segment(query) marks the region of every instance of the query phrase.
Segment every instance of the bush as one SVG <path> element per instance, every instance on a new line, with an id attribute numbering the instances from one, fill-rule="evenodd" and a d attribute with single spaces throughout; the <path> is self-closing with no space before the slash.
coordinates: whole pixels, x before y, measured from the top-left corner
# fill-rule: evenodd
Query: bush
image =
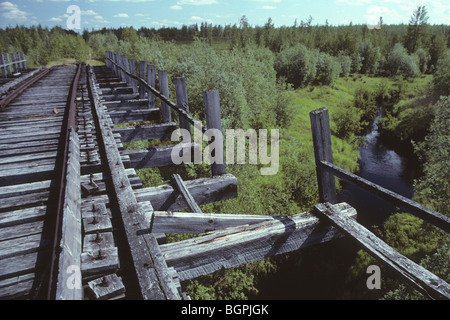
<path id="1" fill-rule="evenodd" d="M 316 66 L 316 56 L 308 49 L 303 45 L 300 44 L 293 47 L 283 49 L 276 57 L 275 62 L 275 69 L 277 72 L 278 77 L 285 77 L 287 82 L 291 83 L 295 88 L 304 87 L 309 84 L 315 79 L 317 71 Z"/>
<path id="2" fill-rule="evenodd" d="M 341 71 L 340 75 L 341 77 L 345 77 L 349 76 L 350 73 L 352 68 L 352 61 L 351 57 L 347 55 L 343 52 L 342 51 L 338 54 L 337 58 L 338 62 L 339 62 L 341 67 Z"/>
<path id="3" fill-rule="evenodd" d="M 361 131 L 361 111 L 350 105 L 345 106 L 341 106 L 333 113 L 332 119 L 336 125 L 336 131 L 332 132 L 338 137 L 342 139 L 348 139 L 359 134 Z"/>
<path id="4" fill-rule="evenodd" d="M 337 59 L 325 53 L 319 53 L 316 67 L 317 71 L 315 82 L 319 84 L 326 85 L 333 85 L 337 80 L 342 71 L 341 66 Z"/>
<path id="5" fill-rule="evenodd" d="M 401 43 L 397 43 L 389 54 L 387 58 L 386 65 L 387 70 L 392 76 L 400 74 L 408 78 L 417 77 L 420 73 L 417 56 L 409 55 Z"/>

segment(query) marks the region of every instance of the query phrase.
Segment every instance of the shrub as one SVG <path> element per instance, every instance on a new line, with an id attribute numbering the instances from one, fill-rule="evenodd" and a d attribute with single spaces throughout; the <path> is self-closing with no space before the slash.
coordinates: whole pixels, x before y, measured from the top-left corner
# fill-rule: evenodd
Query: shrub
<path id="1" fill-rule="evenodd" d="M 386 67 L 392 76 L 395 75 L 400 74 L 406 77 L 406 78 L 417 77 L 420 72 L 418 64 L 418 60 L 416 56 L 408 54 L 406 50 L 401 43 L 397 43 L 388 55 L 386 63 Z"/>
<path id="2" fill-rule="evenodd" d="M 316 66 L 316 58 L 313 53 L 303 45 L 300 44 L 296 46 L 284 49 L 276 56 L 275 63 L 275 69 L 277 72 L 278 77 L 285 77 L 287 82 L 291 83 L 296 88 L 305 86 L 311 83 L 316 76 L 317 71 Z"/>

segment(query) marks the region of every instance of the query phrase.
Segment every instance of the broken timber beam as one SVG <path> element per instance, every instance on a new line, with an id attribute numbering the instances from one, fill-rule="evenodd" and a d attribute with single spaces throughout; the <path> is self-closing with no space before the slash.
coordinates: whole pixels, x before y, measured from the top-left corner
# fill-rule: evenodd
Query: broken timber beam
<path id="1" fill-rule="evenodd" d="M 217 271 L 223 268 L 230 268 L 255 261 L 264 258 L 293 251 L 340 237 L 341 235 L 338 231 L 327 223 L 322 222 L 311 213 L 306 213 L 274 219 L 254 224 L 240 226 L 224 230 L 216 231 L 208 235 L 160 246 L 164 257 L 169 267 L 174 267 L 182 281 L 191 279 Z M 336 205 L 337 210 L 341 211 L 345 215 L 352 218 L 356 218 L 356 211 L 346 203 Z M 153 227 L 158 227 L 156 222 Z"/>
<path id="2" fill-rule="evenodd" d="M 178 190 L 182 195 L 191 211 L 195 213 L 202 213 L 202 211 L 199 206 L 195 201 L 193 197 L 187 188 L 184 182 L 179 174 L 173 174 L 172 176 L 175 182 L 175 186 L 176 186 Z"/>
<path id="3" fill-rule="evenodd" d="M 330 203 L 320 204 L 315 206 L 315 212 L 323 219 L 329 222 L 341 232 L 353 239 L 370 254 L 394 271 L 415 288 L 430 298 L 435 299 L 450 299 L 450 285 L 432 273 L 399 253 L 364 227 L 355 221 L 343 215 Z"/>

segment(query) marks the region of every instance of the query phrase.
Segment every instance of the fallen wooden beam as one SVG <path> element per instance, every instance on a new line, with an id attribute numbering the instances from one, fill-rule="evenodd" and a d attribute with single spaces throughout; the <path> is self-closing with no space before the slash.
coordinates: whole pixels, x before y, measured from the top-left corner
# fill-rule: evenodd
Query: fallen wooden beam
<path id="1" fill-rule="evenodd" d="M 450 299 L 450 285 L 432 273 L 399 253 L 360 224 L 344 215 L 330 203 L 320 204 L 315 206 L 315 211 L 321 218 L 330 223 L 343 233 L 353 239 L 363 248 L 382 263 L 394 271 L 415 288 L 427 296 L 434 299 Z"/>
<path id="2" fill-rule="evenodd" d="M 214 272 L 223 268 L 229 268 L 255 261 L 267 257 L 293 251 L 340 237 L 342 235 L 327 223 L 322 222 L 311 213 L 306 212 L 301 214 L 288 217 L 282 217 L 268 221 L 216 231 L 208 235 L 160 246 L 169 267 L 174 267 L 177 271 L 181 281 L 191 279 Z M 338 210 L 348 217 L 355 218 L 357 212 L 346 203 L 336 205 Z"/>
<path id="3" fill-rule="evenodd" d="M 192 212 L 198 213 L 202 213 L 202 211 L 199 206 L 195 201 L 193 197 L 187 188 L 184 182 L 179 174 L 173 174 L 172 176 L 174 180 L 176 186 L 178 190 L 182 195 L 188 206 Z"/>
<path id="4" fill-rule="evenodd" d="M 207 213 L 187 212 L 155 211 L 147 215 L 149 216 L 148 223 L 153 222 L 152 232 L 157 233 L 179 233 L 196 234 L 209 232 L 227 228 L 253 224 L 270 221 L 282 220 L 288 218 L 285 216 L 259 215 L 241 214 L 227 214 Z"/>

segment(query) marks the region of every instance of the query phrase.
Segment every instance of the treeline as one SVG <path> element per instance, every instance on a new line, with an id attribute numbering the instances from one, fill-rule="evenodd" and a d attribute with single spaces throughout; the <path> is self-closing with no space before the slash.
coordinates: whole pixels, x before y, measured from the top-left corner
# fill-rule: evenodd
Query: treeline
<path id="1" fill-rule="evenodd" d="M 81 35 L 73 31 L 64 29 L 58 26 L 50 29 L 40 25 L 31 27 L 17 26 L 13 28 L 0 29 L 0 53 L 19 52 L 25 52 L 29 67 L 39 67 L 48 64 L 49 62 L 64 58 L 73 58 L 78 61 L 83 61 L 89 58 L 90 49 Z"/>

